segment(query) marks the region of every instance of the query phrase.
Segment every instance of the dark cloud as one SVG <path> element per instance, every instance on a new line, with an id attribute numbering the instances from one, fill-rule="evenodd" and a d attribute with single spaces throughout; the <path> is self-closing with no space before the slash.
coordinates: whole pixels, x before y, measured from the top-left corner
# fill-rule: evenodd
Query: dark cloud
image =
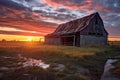
<path id="1" fill-rule="evenodd" d="M 68 10 L 64 8 L 60 8 L 60 9 L 55 10 L 59 12 L 64 12 L 68 11 Z"/>
<path id="2" fill-rule="evenodd" d="M 34 1 L 32 0 L 24 0 L 28 2 Z"/>
<path id="3" fill-rule="evenodd" d="M 105 26 L 110 33 L 110 35 L 114 34 L 118 35 L 118 33 L 120 34 L 118 31 L 120 28 L 118 28 L 120 24 L 120 0 L 82 0 L 0 0 L 0 26 L 4 26 L 21 29 L 24 30 L 28 30 L 32 31 L 33 30 L 47 34 L 53 32 L 56 28 L 58 24 L 69 21 L 75 19 L 85 16 L 94 12 L 99 12 L 105 24 Z M 17 33 L 7 32 L 5 33 L 12 34 L 19 34 Z M 112 27 L 115 27 L 113 33 L 110 31 L 114 28 Z"/>
<path id="4" fill-rule="evenodd" d="M 109 9 L 111 9 L 111 11 L 113 11 L 120 12 L 120 0 L 104 0 L 106 1 L 100 0 L 100 2 L 102 5 L 103 6 L 104 6 Z"/>
<path id="5" fill-rule="evenodd" d="M 4 6 L 15 9 L 20 10 L 22 10 L 26 8 L 26 7 L 20 4 L 14 2 L 10 0 L 0 0 L 0 5 Z"/>

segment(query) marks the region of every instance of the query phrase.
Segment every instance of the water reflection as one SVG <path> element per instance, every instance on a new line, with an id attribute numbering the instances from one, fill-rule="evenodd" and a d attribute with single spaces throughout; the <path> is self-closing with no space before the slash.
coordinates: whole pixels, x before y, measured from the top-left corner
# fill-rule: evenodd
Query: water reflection
<path id="1" fill-rule="evenodd" d="M 28 59 L 23 63 L 23 67 L 32 66 L 37 66 L 45 69 L 49 68 L 50 65 L 49 64 L 45 64 L 42 60 L 38 60 L 30 58 Z"/>
<path id="2" fill-rule="evenodd" d="M 20 55 L 22 54 L 18 54 L 18 57 L 24 59 L 26 61 L 22 63 L 23 67 L 32 66 L 37 66 L 42 68 L 45 69 L 49 68 L 51 66 L 49 64 L 45 64 L 42 60 L 32 59 L 34 58 L 27 58 Z"/>

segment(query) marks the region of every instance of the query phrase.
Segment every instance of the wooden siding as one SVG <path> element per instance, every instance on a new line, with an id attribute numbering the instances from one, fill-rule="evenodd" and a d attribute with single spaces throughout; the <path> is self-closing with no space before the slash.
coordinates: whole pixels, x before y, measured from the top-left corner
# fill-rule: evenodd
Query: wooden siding
<path id="1" fill-rule="evenodd" d="M 80 35 L 80 46 L 91 45 L 107 45 L 107 37 L 103 36 L 99 37 L 98 36 L 84 35 Z"/>
<path id="2" fill-rule="evenodd" d="M 104 26 L 103 22 L 99 15 L 96 15 L 90 20 L 89 25 L 85 26 L 87 27 L 83 29 L 80 33 L 82 35 L 89 35 L 102 36 L 106 36 L 108 34 L 105 29 Z"/>

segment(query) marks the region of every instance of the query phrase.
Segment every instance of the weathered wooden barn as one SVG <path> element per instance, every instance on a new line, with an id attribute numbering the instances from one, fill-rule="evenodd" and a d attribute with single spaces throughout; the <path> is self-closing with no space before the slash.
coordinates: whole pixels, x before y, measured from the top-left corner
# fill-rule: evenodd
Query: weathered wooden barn
<path id="1" fill-rule="evenodd" d="M 97 13 L 94 13 L 92 14 L 79 19 L 74 20 L 63 24 L 60 24 L 56 30 L 52 33 L 45 36 L 45 42 L 46 44 L 59 45 L 77 46 L 93 45 L 107 45 L 107 41 L 108 35 L 107 31 L 105 30 L 103 22 L 99 14 L 100 13 L 95 12 Z"/>

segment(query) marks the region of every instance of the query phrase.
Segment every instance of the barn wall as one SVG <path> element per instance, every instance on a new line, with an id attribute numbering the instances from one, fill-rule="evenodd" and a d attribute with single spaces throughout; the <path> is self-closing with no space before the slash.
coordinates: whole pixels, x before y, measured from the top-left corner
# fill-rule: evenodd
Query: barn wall
<path id="1" fill-rule="evenodd" d="M 103 36 L 99 36 L 85 35 L 80 35 L 80 46 L 91 45 L 107 45 L 107 37 Z"/>
<path id="2" fill-rule="evenodd" d="M 59 37 L 55 38 L 51 37 L 53 38 L 45 38 L 45 44 L 57 45 L 61 45 L 61 39 Z"/>
<path id="3" fill-rule="evenodd" d="M 80 33 L 76 33 L 75 38 L 75 46 L 78 46 L 79 48 L 80 44 Z"/>

